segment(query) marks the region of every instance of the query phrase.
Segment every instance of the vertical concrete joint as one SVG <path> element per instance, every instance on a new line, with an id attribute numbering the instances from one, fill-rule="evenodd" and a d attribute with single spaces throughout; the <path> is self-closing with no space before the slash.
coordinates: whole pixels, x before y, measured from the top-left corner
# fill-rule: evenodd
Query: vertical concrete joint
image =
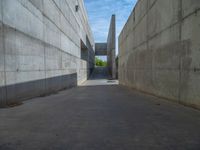
<path id="1" fill-rule="evenodd" d="M 7 99 L 7 90 L 6 85 L 7 85 L 6 81 L 7 83 L 6 78 L 6 60 L 5 56 L 6 52 L 5 47 L 5 35 L 4 31 L 5 33 L 4 29 L 5 31 L 4 26 L 4 20 L 3 22 L 4 18 L 3 5 L 3 1 L 1 0 L 0 2 L 1 10 L 0 10 L 2 15 L 2 19 L 1 17 L 2 23 L 2 41 L 3 55 L 4 55 L 3 58 L 4 59 L 3 62 L 4 63 L 3 66 L 4 82 L 5 92 L 5 99 L 2 103 L 2 105 L 6 105 Z"/>
<path id="2" fill-rule="evenodd" d="M 179 6 L 178 10 L 178 14 L 179 28 L 179 40 L 181 44 L 182 38 L 182 20 L 183 16 L 182 7 L 182 0 L 179 0 L 179 3 L 178 8 Z M 182 74 L 181 59 L 181 54 L 179 57 L 179 79 L 178 94 L 178 100 L 180 103 L 181 99 L 181 86 Z"/>

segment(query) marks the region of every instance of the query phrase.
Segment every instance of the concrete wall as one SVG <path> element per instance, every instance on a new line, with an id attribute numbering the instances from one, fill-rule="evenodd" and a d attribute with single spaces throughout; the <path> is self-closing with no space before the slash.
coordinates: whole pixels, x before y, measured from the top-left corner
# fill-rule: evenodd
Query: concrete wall
<path id="1" fill-rule="evenodd" d="M 136 6 L 132 12 L 128 20 L 119 37 L 119 80 L 120 84 L 124 85 L 149 93 L 195 107 L 200 108 L 200 33 L 200 0 L 139 0 Z"/>
<path id="2" fill-rule="evenodd" d="M 115 63 L 116 55 L 116 30 L 115 15 L 112 15 L 111 20 L 110 26 L 108 34 L 107 43 L 107 59 L 108 69 L 110 73 L 111 74 L 113 79 L 117 78 L 116 77 L 116 61 Z"/>
<path id="3" fill-rule="evenodd" d="M 95 56 L 106 56 L 107 54 L 107 43 L 95 43 Z"/>
<path id="4" fill-rule="evenodd" d="M 86 12 L 84 7 L 83 0 L 74 1 L 76 0 L 0 0 L 0 105 L 17 101 L 53 92 L 62 89 L 74 86 L 86 80 L 90 71 L 94 65 L 94 42 L 90 27 L 89 26 Z M 81 48 L 81 40 L 86 46 L 87 59 L 82 59 L 81 56 L 82 49 Z M 75 5 L 79 5 L 79 9 L 76 13 Z"/>

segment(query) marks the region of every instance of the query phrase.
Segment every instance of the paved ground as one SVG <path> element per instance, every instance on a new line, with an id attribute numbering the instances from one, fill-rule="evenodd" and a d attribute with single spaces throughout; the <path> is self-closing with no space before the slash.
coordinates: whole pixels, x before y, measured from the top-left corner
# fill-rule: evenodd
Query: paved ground
<path id="1" fill-rule="evenodd" d="M 110 77 L 108 71 L 106 67 L 96 67 L 96 68 L 91 75 L 89 80 L 88 80 L 81 85 L 79 86 L 92 86 L 107 85 L 117 85 L 119 84 L 118 80 L 115 80 L 111 79 L 111 75 Z"/>
<path id="2" fill-rule="evenodd" d="M 70 89 L 48 97 L 38 98 L 27 101 L 22 105 L 17 107 L 6 109 L 0 109 L 0 150 L 200 150 L 200 112 L 191 108 L 186 107 L 157 98 L 140 93 L 118 85 L 110 85 L 86 86 Z"/>

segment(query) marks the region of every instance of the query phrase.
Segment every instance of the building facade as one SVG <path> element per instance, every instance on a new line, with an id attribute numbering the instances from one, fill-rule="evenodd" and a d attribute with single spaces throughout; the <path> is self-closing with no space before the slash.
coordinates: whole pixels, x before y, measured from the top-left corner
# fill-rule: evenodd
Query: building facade
<path id="1" fill-rule="evenodd" d="M 67 88 L 75 86 L 85 81 L 88 77 L 94 66 L 94 39 L 89 24 L 83 0 L 0 0 L 0 104 L 1 106 L 34 97 L 43 95 Z"/>
<path id="2" fill-rule="evenodd" d="M 119 37 L 119 80 L 120 84 L 128 86 L 151 94 L 169 99 L 184 104 L 200 108 L 200 39 L 200 0 L 138 0 L 138 1 Z"/>

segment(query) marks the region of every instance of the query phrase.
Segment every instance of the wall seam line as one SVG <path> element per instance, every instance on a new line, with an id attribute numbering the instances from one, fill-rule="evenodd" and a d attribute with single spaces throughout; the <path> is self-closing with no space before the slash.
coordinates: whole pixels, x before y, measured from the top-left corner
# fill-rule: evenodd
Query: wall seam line
<path id="1" fill-rule="evenodd" d="M 1 17 L 2 21 L 2 38 L 3 52 L 4 58 L 3 56 L 4 60 L 4 80 L 5 94 L 5 105 L 7 102 L 7 83 L 6 79 L 7 81 L 6 74 L 6 60 L 5 56 L 6 58 L 5 54 L 6 56 L 5 43 L 5 33 L 4 29 L 5 31 L 4 26 L 4 20 L 3 22 L 4 17 L 2 16 L 4 16 L 3 7 L 3 1 L 1 1 L 1 7 L 2 19 Z"/>
<path id="2" fill-rule="evenodd" d="M 179 23 L 179 41 L 181 45 L 182 48 L 181 40 L 182 38 L 182 22 L 183 18 L 182 14 L 183 16 L 182 7 L 182 0 L 179 0 L 179 11 L 178 15 L 180 15 L 178 17 L 179 21 L 178 19 Z M 181 54 L 179 57 L 179 84 L 178 88 L 179 86 L 178 93 L 178 100 L 180 104 L 181 101 L 181 87 L 182 73 L 181 58 Z"/>
<path id="3" fill-rule="evenodd" d="M 64 32 L 63 32 L 61 28 L 56 25 L 54 21 L 50 19 L 47 15 L 44 14 L 44 12 L 42 12 L 36 7 L 35 7 L 36 6 L 32 4 L 33 3 L 29 1 L 31 4 L 40 11 L 44 18 L 45 16 L 47 19 L 48 20 L 54 25 L 55 25 L 57 29 L 67 37 L 70 41 L 70 42 L 75 43 L 75 44 L 78 48 L 80 46 L 74 41 L 73 40 L 73 39 Z M 37 16 L 33 13 L 32 12 L 31 10 L 30 10 L 20 2 L 18 2 L 32 14 L 37 18 L 38 18 L 38 20 L 42 21 L 42 23 L 46 25 L 43 18 L 43 20 L 41 20 L 37 17 L 39 16 Z M 68 23 L 69 23 L 76 34 L 78 35 L 78 32 L 76 32 L 71 23 L 70 23 L 68 19 L 66 19 L 66 18 L 63 14 L 62 12 L 62 14 L 65 18 Z M 27 35 L 29 34 L 24 33 Z M 31 37 L 33 37 L 32 35 Z M 36 39 L 38 39 L 37 37 Z"/>
<path id="4" fill-rule="evenodd" d="M 47 78 L 46 73 L 47 75 L 46 71 L 47 73 L 46 66 L 46 43 L 45 42 L 43 43 L 44 47 L 44 79 L 45 77 L 44 84 L 44 91 L 45 89 L 44 94 L 47 94 Z M 45 28 L 44 17 L 45 17 L 43 13 L 44 12 L 41 12 L 44 25 L 43 23 L 43 41 L 45 41 Z M 44 11 L 44 1 L 42 0 L 42 8 Z"/>

